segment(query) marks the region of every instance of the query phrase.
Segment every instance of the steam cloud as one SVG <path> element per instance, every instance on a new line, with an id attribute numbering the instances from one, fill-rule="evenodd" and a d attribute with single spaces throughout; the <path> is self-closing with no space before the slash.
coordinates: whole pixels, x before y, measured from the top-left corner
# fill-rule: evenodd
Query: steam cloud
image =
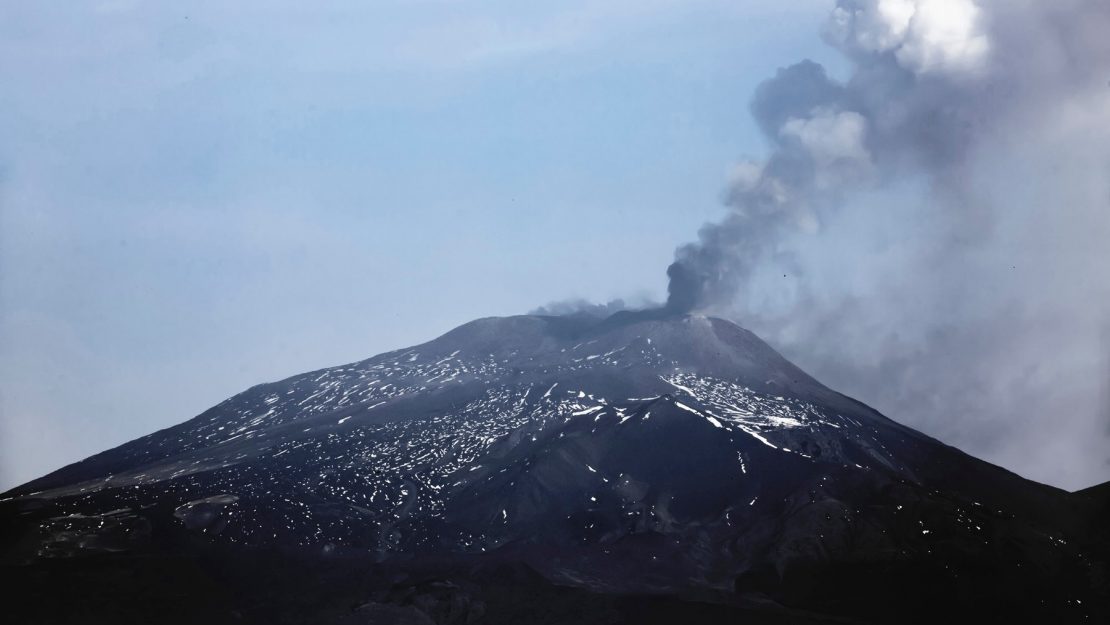
<path id="1" fill-rule="evenodd" d="M 1049 3 L 1015 0 L 840 0 L 827 23 L 825 37 L 853 61 L 854 73 L 844 84 L 830 79 L 821 65 L 807 60 L 784 69 L 760 86 L 752 104 L 752 114 L 774 148 L 767 160 L 738 165 L 726 202 L 731 211 L 724 221 L 704 227 L 697 242 L 680 248 L 669 271 L 668 308 L 685 311 L 729 303 L 783 236 L 796 229 L 816 229 L 823 210 L 835 210 L 864 185 L 879 186 L 901 176 L 926 174 L 943 209 L 976 210 L 966 188 L 969 153 L 993 133 L 1025 114 L 1056 115 L 1056 104 L 1092 86 L 1105 87 L 1110 59 L 1110 4 L 1080 0 Z"/>
<path id="2" fill-rule="evenodd" d="M 1028 476 L 1062 486 L 1079 487 L 1110 479 L 1110 363 L 1110 2 L 1094 0 L 838 0 L 822 34 L 852 62 L 849 78 L 835 81 L 820 64 L 807 60 L 781 70 L 756 91 L 750 109 L 770 145 L 769 156 L 737 165 L 725 196 L 726 217 L 703 227 L 696 242 L 680 247 L 670 268 L 667 308 L 676 312 L 702 310 L 735 316 L 829 385 L 867 401 L 893 417 Z"/>

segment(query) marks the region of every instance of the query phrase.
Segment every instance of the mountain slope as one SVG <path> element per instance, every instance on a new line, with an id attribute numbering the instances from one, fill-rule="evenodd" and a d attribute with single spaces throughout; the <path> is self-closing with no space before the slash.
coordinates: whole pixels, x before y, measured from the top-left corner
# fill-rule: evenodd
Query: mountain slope
<path id="1" fill-rule="evenodd" d="M 179 426 L 163 430 L 44 476 L 5 495 L 12 560 L 143 552 L 170 535 L 175 549 L 216 549 L 225 554 L 277 549 L 300 558 L 374 562 L 375 570 L 475 578 L 487 563 L 525 567 L 543 581 L 609 595 L 658 595 L 752 607 L 782 606 L 839 615 L 880 618 L 910 606 L 917 617 L 957 609 L 1032 613 L 1081 621 L 1105 608 L 1105 567 L 1091 551 L 1085 501 L 1011 474 L 906 428 L 816 382 L 752 334 L 722 319 L 625 313 L 606 319 L 526 316 L 477 320 L 423 345 L 251 388 Z"/>

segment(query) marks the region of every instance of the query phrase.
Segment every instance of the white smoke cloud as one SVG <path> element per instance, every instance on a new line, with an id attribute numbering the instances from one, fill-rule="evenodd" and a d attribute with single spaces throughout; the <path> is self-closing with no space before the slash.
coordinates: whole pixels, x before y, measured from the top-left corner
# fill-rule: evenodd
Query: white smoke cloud
<path id="1" fill-rule="evenodd" d="M 834 9 L 827 30 L 829 38 L 846 50 L 870 53 L 892 52 L 899 64 L 915 73 L 950 73 L 973 72 L 981 68 L 990 50 L 988 36 L 983 30 L 981 10 L 972 0 L 865 0 L 857 2 L 842 3 Z"/>
<path id="2" fill-rule="evenodd" d="M 818 107 L 806 118 L 790 118 L 781 126 L 779 134 L 785 140 L 794 140 L 798 142 L 798 148 L 811 159 L 815 171 L 814 184 L 817 189 L 829 189 L 849 181 L 862 179 L 871 170 L 871 158 L 865 143 L 867 121 L 862 115 L 851 111 L 835 111 Z"/>

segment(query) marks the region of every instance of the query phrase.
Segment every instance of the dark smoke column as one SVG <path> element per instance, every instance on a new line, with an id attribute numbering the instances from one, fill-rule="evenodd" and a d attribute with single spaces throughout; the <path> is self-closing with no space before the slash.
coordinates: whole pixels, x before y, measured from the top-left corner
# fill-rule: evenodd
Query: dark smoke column
<path id="1" fill-rule="evenodd" d="M 667 268 L 667 275 L 669 280 L 668 289 L 668 297 L 665 308 L 671 313 L 686 313 L 696 309 L 704 297 L 705 281 L 703 276 L 699 275 L 694 269 L 677 259 Z"/>

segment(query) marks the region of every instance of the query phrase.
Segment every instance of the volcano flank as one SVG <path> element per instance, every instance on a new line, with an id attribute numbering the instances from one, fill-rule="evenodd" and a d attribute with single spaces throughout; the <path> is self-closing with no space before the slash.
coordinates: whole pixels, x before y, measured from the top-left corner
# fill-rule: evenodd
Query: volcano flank
<path id="1" fill-rule="evenodd" d="M 1032 482 L 945 445 L 820 384 L 750 332 L 722 319 L 663 311 L 617 314 L 609 318 L 524 316 L 475 320 L 423 345 L 250 388 L 188 421 L 73 464 L 8 492 L 0 505 L 4 569 L 15 585 L 5 609 L 29 622 L 489 623 L 746 622 L 929 622 L 944 616 L 1093 622 L 1107 614 L 1105 487 L 1073 494 Z"/>

